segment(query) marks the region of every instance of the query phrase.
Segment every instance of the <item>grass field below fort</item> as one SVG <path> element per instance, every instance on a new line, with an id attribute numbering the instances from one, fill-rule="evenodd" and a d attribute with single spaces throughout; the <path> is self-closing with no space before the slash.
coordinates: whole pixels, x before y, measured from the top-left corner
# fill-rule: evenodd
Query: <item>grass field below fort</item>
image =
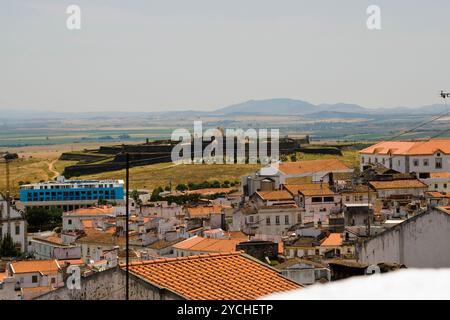
<path id="1" fill-rule="evenodd" d="M 159 186 L 168 186 L 171 182 L 174 187 L 180 183 L 186 183 L 191 182 L 196 183 L 217 180 L 222 182 L 226 180 L 233 181 L 240 180 L 241 176 L 251 173 L 258 169 L 261 165 L 174 165 L 170 163 L 164 163 L 130 168 L 130 188 L 135 189 L 152 189 Z M 59 173 L 63 172 L 65 167 L 77 163 L 73 161 L 63 161 L 58 159 L 62 152 L 70 151 L 73 146 L 63 145 L 58 146 L 15 148 L 10 151 L 19 153 L 19 159 L 10 163 L 10 182 L 13 195 L 18 196 L 19 183 L 46 181 L 54 178 Z M 343 150 L 343 156 L 297 153 L 297 160 L 332 159 L 336 158 L 341 160 L 350 167 L 357 168 L 359 163 L 358 152 L 354 150 Z M 80 176 L 81 179 L 125 179 L 125 170 L 119 170 L 97 174 Z M 0 191 L 5 191 L 6 184 L 4 163 L 0 167 Z M 93 145 L 86 145 L 81 147 L 96 147 Z"/>

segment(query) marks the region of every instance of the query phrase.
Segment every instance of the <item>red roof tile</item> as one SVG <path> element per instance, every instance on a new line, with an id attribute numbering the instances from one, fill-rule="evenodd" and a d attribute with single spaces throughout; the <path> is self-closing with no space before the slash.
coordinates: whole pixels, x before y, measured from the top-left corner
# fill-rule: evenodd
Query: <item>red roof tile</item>
<path id="1" fill-rule="evenodd" d="M 280 171 L 287 175 L 292 175 L 309 174 L 317 172 L 327 172 L 342 171 L 346 171 L 350 170 L 344 163 L 337 159 L 322 159 L 320 160 L 308 160 L 296 162 L 284 162 L 279 164 L 279 171 Z"/>
<path id="2" fill-rule="evenodd" d="M 431 140 L 415 141 L 384 141 L 371 146 L 360 151 L 361 154 L 381 154 L 404 155 L 431 155 L 439 151 L 446 154 L 450 154 L 450 139 L 429 139 Z"/>
<path id="3" fill-rule="evenodd" d="M 234 253 L 211 254 L 178 258 L 168 258 L 144 262 L 132 263 L 129 268 L 131 274 L 135 275 L 154 285 L 165 288 L 187 299 L 194 300 L 249 300 L 275 293 L 301 288 L 302 286 L 282 276 L 275 270 L 252 258 L 240 252 Z"/>

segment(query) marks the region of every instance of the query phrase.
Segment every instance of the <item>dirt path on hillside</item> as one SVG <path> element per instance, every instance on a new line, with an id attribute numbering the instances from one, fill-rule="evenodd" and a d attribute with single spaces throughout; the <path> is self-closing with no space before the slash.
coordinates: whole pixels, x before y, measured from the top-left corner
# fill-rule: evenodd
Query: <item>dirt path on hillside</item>
<path id="1" fill-rule="evenodd" d="M 52 180 L 59 176 L 60 174 L 59 172 L 54 169 L 54 165 L 57 161 L 57 159 L 50 162 L 46 162 L 48 163 L 48 170 L 54 174 L 51 178 L 49 175 L 49 179 Z"/>

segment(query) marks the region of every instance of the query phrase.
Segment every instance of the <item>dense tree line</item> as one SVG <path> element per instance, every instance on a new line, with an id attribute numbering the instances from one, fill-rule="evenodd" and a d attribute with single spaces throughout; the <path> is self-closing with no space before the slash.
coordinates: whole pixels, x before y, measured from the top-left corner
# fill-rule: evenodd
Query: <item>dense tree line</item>
<path id="1" fill-rule="evenodd" d="M 26 216 L 27 221 L 28 225 L 28 232 L 34 232 L 52 230 L 58 227 L 62 227 L 62 216 L 63 210 L 59 208 L 55 207 L 51 207 L 48 209 L 41 207 L 36 208 L 31 208 L 27 209 Z"/>

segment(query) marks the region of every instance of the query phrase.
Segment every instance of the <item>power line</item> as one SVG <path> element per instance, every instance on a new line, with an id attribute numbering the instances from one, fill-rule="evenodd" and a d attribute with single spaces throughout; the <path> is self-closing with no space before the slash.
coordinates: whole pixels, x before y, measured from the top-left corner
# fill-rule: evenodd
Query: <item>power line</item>
<path id="1" fill-rule="evenodd" d="M 441 114 L 430 120 L 428 120 L 416 126 L 411 129 L 405 131 L 386 140 L 388 141 L 393 140 L 405 134 L 415 131 L 415 130 L 424 126 L 428 124 L 438 120 L 448 115 L 448 111 L 446 110 L 445 112 Z"/>

